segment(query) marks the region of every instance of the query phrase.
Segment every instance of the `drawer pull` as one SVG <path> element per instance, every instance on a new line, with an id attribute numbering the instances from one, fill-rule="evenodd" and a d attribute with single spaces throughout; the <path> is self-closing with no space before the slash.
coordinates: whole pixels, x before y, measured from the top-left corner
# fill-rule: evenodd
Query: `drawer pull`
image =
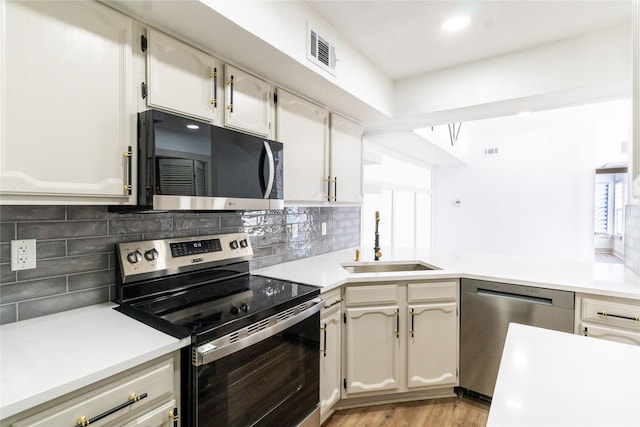
<path id="1" fill-rule="evenodd" d="M 640 316 L 634 316 L 636 317 L 613 314 L 610 314 L 606 312 L 602 311 L 598 311 L 597 314 L 601 316 L 608 317 L 613 317 L 628 320 L 640 322 Z"/>
<path id="2" fill-rule="evenodd" d="M 113 414 L 118 411 L 135 403 L 140 400 L 145 398 L 149 395 L 146 393 L 139 395 L 133 393 L 129 395 L 129 396 L 127 401 L 96 416 L 92 418 L 88 419 L 84 416 L 78 418 L 76 422 L 75 427 L 84 427 L 94 423 L 104 418 Z"/>
<path id="3" fill-rule="evenodd" d="M 336 299 L 336 300 L 328 305 L 325 305 L 324 310 L 325 308 L 325 310 L 338 304 L 342 302 L 344 300 L 340 299 Z"/>

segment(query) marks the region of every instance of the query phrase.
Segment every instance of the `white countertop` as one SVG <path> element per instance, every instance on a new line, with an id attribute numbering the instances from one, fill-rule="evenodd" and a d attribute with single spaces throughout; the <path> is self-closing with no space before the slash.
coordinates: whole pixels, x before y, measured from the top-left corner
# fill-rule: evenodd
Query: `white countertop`
<path id="1" fill-rule="evenodd" d="M 116 305 L 112 303 L 105 303 L 0 326 L 0 374 L 1 378 L 0 393 L 0 420 L 35 406 L 176 350 L 190 343 L 188 339 L 181 341 L 111 309 Z"/>
<path id="2" fill-rule="evenodd" d="M 508 331 L 488 420 L 487 427 L 508 426 L 564 426 L 640 426 L 640 347 L 512 323 Z"/>
<path id="3" fill-rule="evenodd" d="M 355 248 L 352 248 L 254 270 L 252 273 L 319 286 L 327 290 L 347 283 L 404 280 L 451 278 L 467 278 L 502 282 L 608 296 L 640 300 L 640 277 L 621 264 L 586 262 L 582 263 L 506 256 L 465 253 L 441 253 L 422 249 L 400 248 L 383 248 L 383 256 L 380 262 L 420 261 L 439 267 L 439 270 L 392 273 L 371 273 L 349 274 L 340 264 L 354 264 Z M 362 251 L 360 264 L 372 263 L 373 250 L 369 252 Z"/>

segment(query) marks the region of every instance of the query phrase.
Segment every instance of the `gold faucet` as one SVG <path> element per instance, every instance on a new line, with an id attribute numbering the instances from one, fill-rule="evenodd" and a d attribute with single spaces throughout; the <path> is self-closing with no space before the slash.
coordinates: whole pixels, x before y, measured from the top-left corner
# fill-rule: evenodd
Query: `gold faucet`
<path id="1" fill-rule="evenodd" d="M 375 235 L 374 256 L 374 260 L 377 261 L 382 257 L 382 252 L 380 251 L 379 242 L 379 232 L 378 232 L 380 217 L 379 211 L 375 211 Z"/>

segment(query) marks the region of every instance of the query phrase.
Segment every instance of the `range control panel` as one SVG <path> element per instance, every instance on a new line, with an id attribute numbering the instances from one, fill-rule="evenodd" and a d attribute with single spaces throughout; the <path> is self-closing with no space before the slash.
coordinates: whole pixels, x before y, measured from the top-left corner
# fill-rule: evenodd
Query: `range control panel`
<path id="1" fill-rule="evenodd" d="M 131 281 L 177 273 L 183 270 L 192 270 L 199 267 L 204 268 L 209 264 L 217 265 L 250 259 L 253 253 L 249 237 L 247 233 L 231 233 L 227 234 L 203 236 L 184 238 L 180 238 L 121 243 L 117 245 L 118 256 L 123 284 Z"/>

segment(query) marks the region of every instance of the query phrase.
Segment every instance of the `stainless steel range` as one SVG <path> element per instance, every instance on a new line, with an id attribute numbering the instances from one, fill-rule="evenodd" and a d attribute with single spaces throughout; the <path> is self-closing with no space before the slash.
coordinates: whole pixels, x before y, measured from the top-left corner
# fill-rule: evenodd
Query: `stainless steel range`
<path id="1" fill-rule="evenodd" d="M 122 243 L 117 246 L 119 266 L 117 284 L 119 311 L 177 338 L 191 337 L 191 346 L 183 349 L 181 356 L 182 426 L 277 426 L 319 425 L 319 312 L 325 303 L 319 297 L 319 288 L 250 274 L 248 261 L 253 253 L 248 235 L 244 233 L 228 234 Z"/>

